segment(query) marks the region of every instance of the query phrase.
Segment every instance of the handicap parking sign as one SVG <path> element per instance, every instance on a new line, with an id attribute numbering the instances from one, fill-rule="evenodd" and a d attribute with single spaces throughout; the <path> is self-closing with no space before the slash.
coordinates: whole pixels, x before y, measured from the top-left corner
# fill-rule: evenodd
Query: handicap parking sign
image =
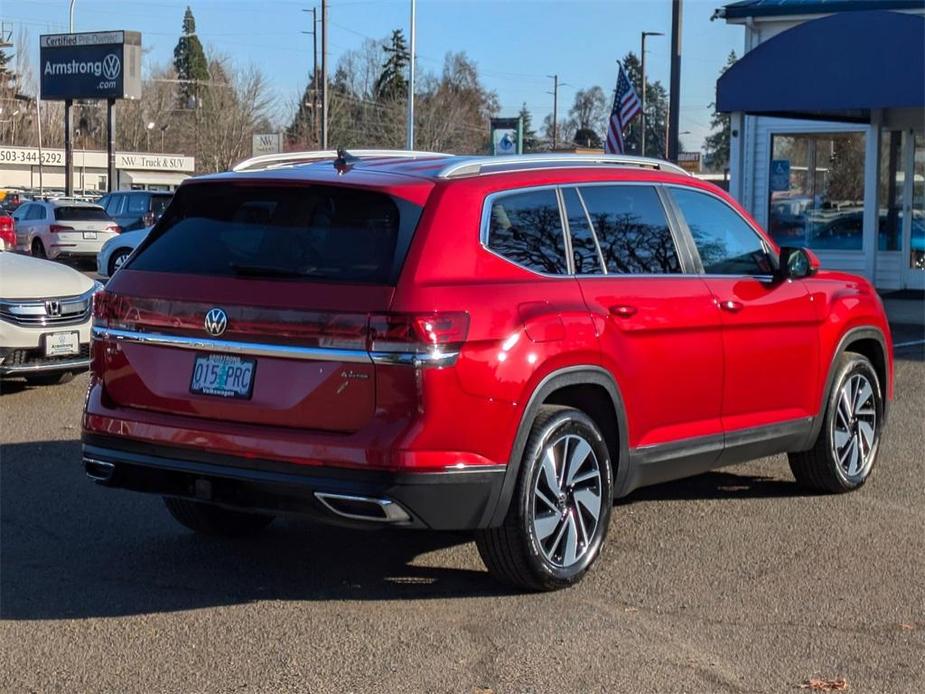
<path id="1" fill-rule="evenodd" d="M 773 192 L 790 190 L 790 160 L 771 160 L 770 185 L 770 190 Z"/>

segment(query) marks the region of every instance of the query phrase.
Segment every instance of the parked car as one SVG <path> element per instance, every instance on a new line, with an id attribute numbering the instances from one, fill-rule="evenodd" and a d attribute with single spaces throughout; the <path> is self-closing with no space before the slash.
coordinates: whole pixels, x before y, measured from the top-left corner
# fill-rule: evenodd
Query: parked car
<path id="1" fill-rule="evenodd" d="M 151 230 L 151 226 L 145 228 L 122 233 L 108 240 L 103 246 L 97 258 L 97 273 L 103 277 L 111 277 L 122 265 L 134 250 L 146 237 Z"/>
<path id="2" fill-rule="evenodd" d="M 88 369 L 90 358 L 90 333 L 92 295 L 103 286 L 79 272 L 64 265 L 9 252 L 0 252 L 0 362 L 0 376 L 22 376 L 30 383 L 38 385 L 61 383 L 71 380 L 75 373 Z"/>
<path id="3" fill-rule="evenodd" d="M 560 155 L 482 157 L 344 152 L 273 155 L 182 184 L 166 215 L 96 298 L 92 374 L 83 421 L 83 460 L 88 475 L 101 484 L 163 495 L 175 520 L 200 533 L 235 535 L 260 530 L 277 514 L 302 513 L 330 523 L 474 531 L 478 549 L 491 574 L 522 588 L 547 591 L 576 583 L 596 561 L 608 530 L 614 500 L 638 488 L 763 456 L 786 452 L 797 483 L 820 493 L 859 489 L 871 474 L 893 391 L 892 341 L 881 301 L 867 279 L 821 269 L 810 250 L 778 247 L 729 195 L 665 162 L 631 157 Z"/>
<path id="4" fill-rule="evenodd" d="M 174 193 L 168 192 L 133 190 L 113 192 L 101 198 L 98 202 L 125 232 L 152 226 L 160 218 L 172 199 Z"/>
<path id="5" fill-rule="evenodd" d="M 16 240 L 14 222 L 13 217 L 0 209 L 0 252 L 5 251 L 14 250 L 16 245 Z"/>
<path id="6" fill-rule="evenodd" d="M 13 214 L 15 224 L 18 250 L 30 253 L 36 257 L 49 259 L 91 257 L 95 258 L 104 243 L 122 231 L 100 205 L 66 199 L 53 199 L 28 202 L 20 206 Z"/>

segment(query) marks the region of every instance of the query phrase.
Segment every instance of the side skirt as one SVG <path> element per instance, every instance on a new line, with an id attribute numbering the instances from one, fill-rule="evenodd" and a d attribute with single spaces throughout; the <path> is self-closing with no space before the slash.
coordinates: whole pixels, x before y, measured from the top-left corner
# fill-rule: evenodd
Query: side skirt
<path id="1" fill-rule="evenodd" d="M 617 496 L 624 496 L 638 488 L 692 476 L 725 466 L 799 449 L 813 429 L 814 418 L 807 417 L 769 425 L 745 429 L 714 435 L 632 449 L 629 453 L 629 469 L 625 485 L 617 491 Z"/>

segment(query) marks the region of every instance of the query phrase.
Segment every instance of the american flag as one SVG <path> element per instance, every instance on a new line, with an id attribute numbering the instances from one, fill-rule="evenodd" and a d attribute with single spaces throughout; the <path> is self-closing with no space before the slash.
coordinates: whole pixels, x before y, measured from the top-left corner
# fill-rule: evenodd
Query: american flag
<path id="1" fill-rule="evenodd" d="M 613 107 L 610 119 L 605 147 L 605 153 L 624 154 L 624 144 L 623 131 L 629 124 L 641 111 L 641 104 L 633 86 L 626 75 L 621 64 L 619 71 L 615 92 Z"/>

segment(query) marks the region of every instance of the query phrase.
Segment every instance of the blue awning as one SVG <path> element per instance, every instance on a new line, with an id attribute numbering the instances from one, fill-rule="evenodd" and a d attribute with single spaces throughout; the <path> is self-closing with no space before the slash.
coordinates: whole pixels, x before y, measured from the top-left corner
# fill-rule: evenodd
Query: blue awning
<path id="1" fill-rule="evenodd" d="M 719 111 L 798 118 L 869 122 L 871 109 L 925 108 L 925 17 L 890 11 L 862 11 L 836 14 L 801 24 L 760 44 L 727 70 L 717 83 L 717 106 Z"/>

